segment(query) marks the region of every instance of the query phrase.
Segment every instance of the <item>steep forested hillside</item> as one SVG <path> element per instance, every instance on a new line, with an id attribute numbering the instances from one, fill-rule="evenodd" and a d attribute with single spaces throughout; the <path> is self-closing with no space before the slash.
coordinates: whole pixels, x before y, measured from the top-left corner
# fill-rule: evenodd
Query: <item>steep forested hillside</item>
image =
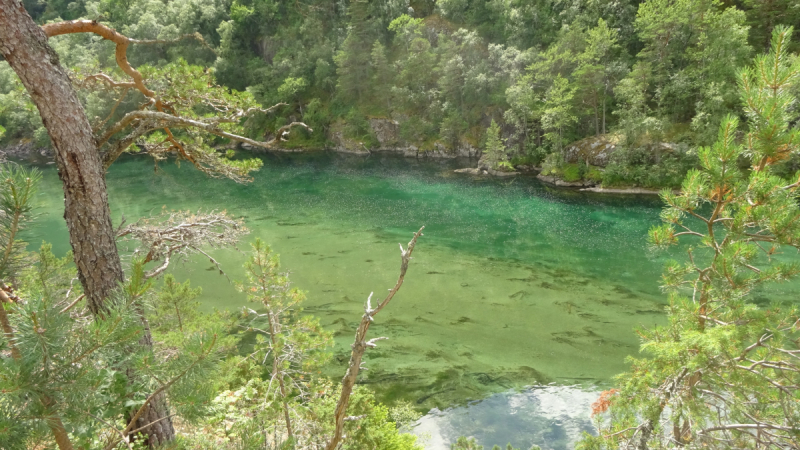
<path id="1" fill-rule="evenodd" d="M 792 24 L 800 20 L 800 9 L 792 1 L 626 0 L 614 2 L 534 0 L 349 1 L 205 0 L 129 0 L 125 1 L 89 0 L 81 1 L 27 1 L 25 6 L 39 23 L 60 19 L 90 18 L 104 22 L 132 38 L 169 40 L 197 31 L 204 39 L 134 46 L 129 55 L 134 66 L 161 66 L 179 59 L 211 69 L 219 83 L 236 90 L 248 90 L 264 106 L 287 102 L 278 115 L 246 124 L 252 136 L 261 136 L 293 119 L 307 122 L 315 132 L 297 131 L 284 145 L 305 148 L 337 147 L 353 151 L 389 146 L 475 155 L 485 144 L 486 131 L 493 119 L 500 125 L 506 148 L 494 165 L 543 164 L 547 172 L 601 177 L 605 185 L 677 186 L 688 167 L 697 164 L 692 148 L 713 142 L 719 122 L 728 113 L 740 114 L 735 73 L 755 54 L 766 50 L 772 28 L 780 24 Z M 49 142 L 35 112 L 8 66 L 0 65 L 0 126 L 5 128 L 4 143 L 30 139 L 44 147 Z M 51 40 L 62 56 L 62 63 L 84 74 L 113 65 L 113 47 L 96 36 L 74 35 Z M 594 162 L 587 155 L 567 154 L 565 144 L 599 134 L 616 146 L 610 161 Z M 84 92 L 90 116 L 105 117 L 117 99 L 103 92 Z M 606 166 L 600 175 L 586 164 Z"/>

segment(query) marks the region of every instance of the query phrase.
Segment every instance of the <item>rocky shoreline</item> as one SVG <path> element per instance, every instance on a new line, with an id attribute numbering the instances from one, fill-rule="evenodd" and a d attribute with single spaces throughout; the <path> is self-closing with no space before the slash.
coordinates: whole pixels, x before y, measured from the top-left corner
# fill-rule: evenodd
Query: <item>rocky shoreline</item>
<path id="1" fill-rule="evenodd" d="M 40 148 L 29 142 L 22 142 L 0 148 L 0 160 L 8 159 L 24 161 L 36 164 L 52 163 L 54 155 L 52 149 L 48 148 Z"/>
<path id="2" fill-rule="evenodd" d="M 658 195 L 661 191 L 636 187 L 624 188 L 604 188 L 593 182 L 589 181 L 567 182 L 555 176 L 547 176 L 540 173 L 541 169 L 533 166 L 517 166 L 515 171 L 505 172 L 482 167 L 479 162 L 479 167 L 457 169 L 453 172 L 460 174 L 479 176 L 508 177 L 523 175 L 535 175 L 537 179 L 549 185 L 567 188 L 579 188 L 580 191 L 604 194 Z M 369 156 L 374 153 L 394 153 L 405 157 L 424 158 L 444 158 L 448 159 L 469 157 L 474 158 L 479 154 L 471 149 L 455 153 L 446 151 L 442 149 L 431 151 L 421 151 L 416 147 L 383 148 L 359 150 L 351 147 L 339 146 L 321 150 L 279 148 L 265 149 L 244 145 L 242 147 L 249 151 L 259 151 L 289 153 L 301 153 L 319 151 L 330 151 L 338 153 Z M 53 151 L 49 148 L 40 148 L 28 142 L 11 145 L 0 149 L 0 160 L 9 159 L 38 164 L 53 164 Z"/>

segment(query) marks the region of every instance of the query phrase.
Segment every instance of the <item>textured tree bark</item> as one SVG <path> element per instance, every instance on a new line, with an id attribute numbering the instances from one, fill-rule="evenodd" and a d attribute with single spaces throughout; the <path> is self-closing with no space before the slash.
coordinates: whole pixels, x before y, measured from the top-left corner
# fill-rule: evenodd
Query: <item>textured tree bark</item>
<path id="1" fill-rule="evenodd" d="M 129 420 L 135 419 L 136 424 L 130 428 L 137 429 L 147 426 L 141 432 L 146 438 L 146 442 L 149 447 L 153 448 L 171 441 L 175 438 L 175 432 L 165 391 L 157 392 L 152 400 L 147 404 L 143 413 L 137 418 L 135 418 L 136 408 L 130 411 Z M 139 311 L 144 327 L 144 332 L 142 337 L 139 342 L 143 345 L 148 347 L 152 347 L 152 338 L 148 322 L 144 316 L 143 311 Z M 128 370 L 127 374 L 129 378 L 133 379 L 137 376 L 132 370 Z"/>
<path id="2" fill-rule="evenodd" d="M 102 314 L 104 300 L 124 278 L 110 217 L 104 174 L 91 127 L 65 70 L 60 66 L 58 56 L 47 43 L 47 36 L 33 21 L 18 0 L 0 0 L 0 51 L 19 77 L 36 105 L 53 144 L 65 195 L 65 217 L 80 279 L 85 291 L 89 308 L 96 314 Z"/>
<path id="3" fill-rule="evenodd" d="M 65 217 L 80 281 L 83 286 L 89 310 L 102 317 L 104 309 L 104 301 L 124 278 L 111 221 L 103 167 L 91 127 L 66 71 L 60 66 L 58 55 L 47 43 L 47 35 L 30 17 L 19 0 L 0 0 L 0 52 L 17 74 L 36 105 L 51 138 L 65 195 Z M 157 424 L 144 429 L 149 445 L 156 445 L 174 439 L 174 430 L 170 420 L 160 420 Z M 166 398 L 163 392 L 136 424 L 143 426 L 169 416 Z M 152 345 L 149 330 L 146 326 L 143 345 Z"/>

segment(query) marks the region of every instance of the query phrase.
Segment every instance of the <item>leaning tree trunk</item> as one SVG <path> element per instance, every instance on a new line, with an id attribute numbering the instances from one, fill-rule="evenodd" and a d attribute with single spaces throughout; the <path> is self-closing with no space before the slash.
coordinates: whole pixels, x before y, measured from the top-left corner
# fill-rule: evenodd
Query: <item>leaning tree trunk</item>
<path id="1" fill-rule="evenodd" d="M 91 127 L 66 71 L 60 66 L 58 55 L 47 43 L 47 36 L 28 14 L 19 0 L 0 0 L 0 52 L 20 78 L 38 109 L 43 122 L 48 131 L 54 148 L 65 197 L 65 218 L 80 280 L 83 287 L 89 309 L 102 317 L 104 309 L 103 302 L 124 278 L 111 221 L 103 168 Z M 165 442 L 175 437 L 166 401 L 163 393 L 139 421 L 139 427 L 158 421 L 141 432 L 147 435 L 150 446 Z M 148 328 L 142 342 L 146 346 L 151 341 Z"/>
<path id="2" fill-rule="evenodd" d="M 104 300 L 124 278 L 112 226 L 103 171 L 92 129 L 65 70 L 60 66 L 58 56 L 47 43 L 47 37 L 28 15 L 19 0 L 0 0 L 0 51 L 19 77 L 39 110 L 43 122 L 49 133 L 54 148 L 65 195 L 65 218 L 80 280 L 83 286 L 89 308 L 96 314 L 102 313 Z"/>

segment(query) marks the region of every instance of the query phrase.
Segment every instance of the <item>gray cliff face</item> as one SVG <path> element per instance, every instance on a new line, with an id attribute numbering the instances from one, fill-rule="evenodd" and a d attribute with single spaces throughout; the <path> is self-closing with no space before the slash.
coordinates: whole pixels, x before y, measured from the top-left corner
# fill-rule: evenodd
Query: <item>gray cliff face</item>
<path id="1" fill-rule="evenodd" d="M 52 148 L 41 148 L 30 142 L 22 142 L 0 148 L 0 161 L 7 159 L 20 160 L 32 163 L 46 163 L 54 161 L 54 156 Z"/>
<path id="2" fill-rule="evenodd" d="M 419 146 L 405 141 L 400 137 L 400 124 L 398 120 L 386 118 L 371 118 L 369 121 L 370 127 L 378 142 L 378 146 L 368 146 L 366 143 L 345 137 L 343 126 L 339 124 L 335 124 L 331 127 L 328 138 L 333 144 L 332 150 L 343 153 L 366 154 L 373 152 L 388 152 L 399 153 L 407 157 L 453 158 L 462 157 L 474 158 L 480 156 L 480 149 L 462 141 L 457 147 L 451 148 L 440 142 L 435 142 L 433 150 L 421 150 Z"/>

